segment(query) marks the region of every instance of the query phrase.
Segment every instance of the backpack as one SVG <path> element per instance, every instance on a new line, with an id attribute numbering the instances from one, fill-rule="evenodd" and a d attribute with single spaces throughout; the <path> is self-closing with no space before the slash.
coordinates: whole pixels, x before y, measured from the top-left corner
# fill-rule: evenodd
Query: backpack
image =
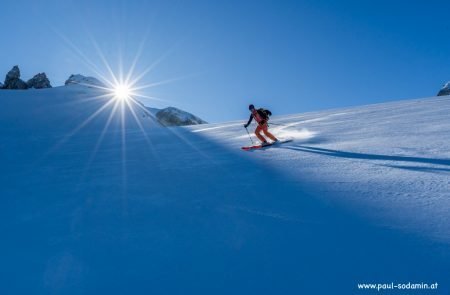
<path id="1" fill-rule="evenodd" d="M 269 120 L 269 118 L 272 114 L 270 110 L 266 110 L 266 109 L 261 108 L 257 110 L 257 111 L 264 120 Z"/>

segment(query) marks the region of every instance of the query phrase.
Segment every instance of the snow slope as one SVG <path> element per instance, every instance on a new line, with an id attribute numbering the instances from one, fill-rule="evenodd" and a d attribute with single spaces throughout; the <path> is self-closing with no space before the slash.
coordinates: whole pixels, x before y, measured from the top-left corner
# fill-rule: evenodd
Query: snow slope
<path id="1" fill-rule="evenodd" d="M 137 106 L 123 110 L 107 97 L 93 97 L 101 94 L 98 90 L 77 85 L 50 89 L 22 91 L 0 91 L 0 203 L 0 231 L 1 237 L 0 294 L 357 294 L 357 283 L 439 283 L 439 289 L 432 294 L 448 294 L 450 273 L 449 182 L 448 178 L 450 162 L 448 120 L 450 99 L 442 97 L 272 118 L 274 133 L 281 137 L 295 137 L 295 142 L 255 152 L 244 152 L 238 149 L 249 141 L 241 122 L 173 128 L 160 127 Z"/>
<path id="2" fill-rule="evenodd" d="M 450 132 L 449 128 L 450 97 L 431 98 L 380 104 L 361 107 L 287 116 L 271 120 L 273 133 L 282 138 L 296 138 L 295 143 L 258 153 L 257 157 L 265 160 L 269 165 L 292 178 L 309 184 L 329 201 L 335 201 L 340 204 L 344 204 L 365 217 L 374 217 L 376 223 L 385 222 L 387 226 L 421 234 L 450 244 L 450 179 Z M 214 138 L 235 138 L 231 145 L 238 149 L 242 141 L 248 140 L 248 135 L 242 131 L 242 122 L 237 122 L 192 130 Z M 242 135 L 236 139 L 236 134 Z"/>

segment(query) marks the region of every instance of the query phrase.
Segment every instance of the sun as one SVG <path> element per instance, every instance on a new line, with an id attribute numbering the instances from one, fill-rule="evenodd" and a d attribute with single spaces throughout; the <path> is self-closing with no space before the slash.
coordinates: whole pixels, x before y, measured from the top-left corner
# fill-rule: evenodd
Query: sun
<path id="1" fill-rule="evenodd" d="M 131 95 L 131 90 L 129 86 L 125 84 L 119 84 L 115 86 L 113 90 L 115 98 L 119 99 L 120 100 L 124 100 L 128 99 Z"/>

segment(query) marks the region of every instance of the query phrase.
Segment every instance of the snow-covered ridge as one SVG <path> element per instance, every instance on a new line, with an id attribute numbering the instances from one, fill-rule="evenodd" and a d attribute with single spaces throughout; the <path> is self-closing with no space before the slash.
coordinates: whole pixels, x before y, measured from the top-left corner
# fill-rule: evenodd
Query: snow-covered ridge
<path id="1" fill-rule="evenodd" d="M 148 111 L 145 115 L 151 117 L 156 118 L 158 122 L 162 125 L 167 127 L 176 126 L 184 126 L 202 124 L 208 123 L 207 122 L 192 114 L 174 107 L 169 107 L 162 109 L 158 109 L 150 107 L 146 107 Z M 104 84 L 97 79 L 93 77 L 88 77 L 78 74 L 76 75 L 71 75 L 64 85 L 80 85 L 88 87 L 101 88 L 107 88 Z"/>
<path id="2" fill-rule="evenodd" d="M 450 81 L 448 82 L 442 87 L 437 95 L 440 96 L 446 95 L 450 95 Z"/>
<path id="3" fill-rule="evenodd" d="M 206 124 L 207 122 L 192 114 L 174 107 L 168 107 L 163 109 L 159 109 L 149 108 L 149 111 L 154 114 L 160 123 L 164 126 L 184 126 L 191 125 Z"/>
<path id="4" fill-rule="evenodd" d="M 98 80 L 97 78 L 84 76 L 80 74 L 73 74 L 65 81 L 65 85 L 72 85 L 77 84 L 89 87 L 100 87 L 104 88 L 105 84 Z"/>

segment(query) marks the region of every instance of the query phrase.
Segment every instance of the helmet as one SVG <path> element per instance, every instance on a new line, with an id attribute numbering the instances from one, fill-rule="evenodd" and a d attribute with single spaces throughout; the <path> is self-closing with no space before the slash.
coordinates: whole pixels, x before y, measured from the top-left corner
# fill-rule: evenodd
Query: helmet
<path id="1" fill-rule="evenodd" d="M 253 104 L 250 104 L 249 106 L 249 110 L 251 110 L 255 108 Z"/>

